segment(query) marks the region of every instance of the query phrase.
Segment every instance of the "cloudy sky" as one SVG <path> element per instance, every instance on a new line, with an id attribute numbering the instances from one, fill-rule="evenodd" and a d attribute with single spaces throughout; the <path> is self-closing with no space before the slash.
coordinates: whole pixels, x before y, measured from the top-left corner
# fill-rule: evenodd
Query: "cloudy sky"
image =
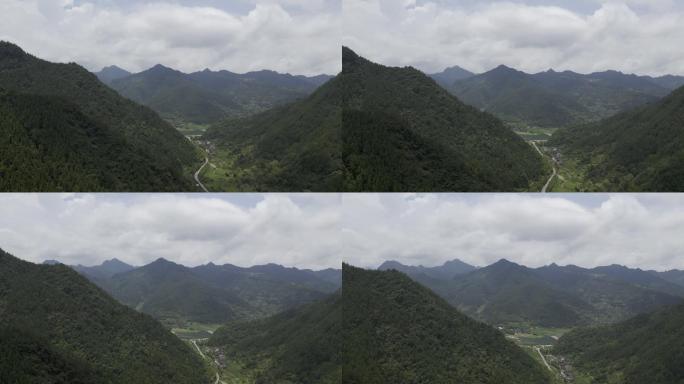
<path id="1" fill-rule="evenodd" d="M 288 266 L 315 268 L 340 267 L 340 195 L 250 195 L 116 194 L 112 195 L 0 194 L 0 248 L 20 258 L 34 262 L 55 259 L 67 264 L 95 265 L 114 257 L 135 265 L 143 265 L 161 257 L 189 266 L 213 262 L 218 264 L 229 263 L 246 266 L 273 262 Z"/>
<path id="2" fill-rule="evenodd" d="M 134 72 L 141 71 L 159 63 L 188 72 L 208 68 L 216 70 L 226 69 L 237 72 L 266 69 L 309 75 L 325 73 L 336 74 L 340 71 L 341 0 L 52 0 L 0 0 L 0 40 L 11 41 L 38 57 L 59 62 L 77 62 L 93 71 L 114 64 Z"/>
<path id="3" fill-rule="evenodd" d="M 426 72 L 438 72 L 449 66 L 458 65 L 475 72 L 483 72 L 503 64 L 529 72 L 545 71 L 550 68 L 586 73 L 611 69 L 632 73 L 655 75 L 668 74 L 684 75 L 684 55 L 680 47 L 684 38 L 684 2 L 677 0 L 518 0 L 514 1 L 484 0 L 344 0 L 343 42 L 358 53 L 380 63 L 397 66 L 412 65 Z"/>
<path id="4" fill-rule="evenodd" d="M 503 258 L 533 267 L 556 263 L 560 265 L 573 264 L 586 267 L 615 264 L 659 270 L 684 269 L 684 195 L 602 195 L 580 194 L 555 196 L 515 194 L 501 195 L 489 194 L 473 195 L 463 194 L 441 195 L 356 195 L 350 194 L 343 197 L 344 259 L 354 265 L 376 268 L 385 260 L 396 260 L 411 265 L 435 266 L 456 258 L 478 266 L 485 266 Z"/>

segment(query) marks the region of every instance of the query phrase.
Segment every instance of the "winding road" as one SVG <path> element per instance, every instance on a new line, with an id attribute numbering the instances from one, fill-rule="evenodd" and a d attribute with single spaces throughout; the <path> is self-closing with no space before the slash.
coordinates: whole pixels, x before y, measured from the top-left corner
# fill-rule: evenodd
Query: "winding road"
<path id="1" fill-rule="evenodd" d="M 205 161 L 201 167 L 195 172 L 194 177 L 194 178 L 197 183 L 197 185 L 201 187 L 203 191 L 209 193 L 209 190 L 205 187 L 201 181 L 200 182 L 199 176 L 202 170 L 207 166 L 209 162 L 209 158 L 205 156 Z"/>
<path id="2" fill-rule="evenodd" d="M 553 161 L 553 166 L 552 164 L 553 172 L 552 174 L 542 189 L 541 193 L 547 193 L 548 189 L 549 188 L 551 183 L 558 173 L 556 166 L 555 161 Z M 542 151 L 539 148 L 536 143 L 536 142 L 532 141 L 532 145 L 534 146 L 537 151 L 543 158 L 546 157 Z"/>
<path id="3" fill-rule="evenodd" d="M 206 360 L 207 356 L 203 353 L 201 349 L 197 344 L 197 340 L 206 340 L 204 339 L 198 339 L 196 340 L 191 340 L 191 342 L 195 347 L 202 358 Z M 223 381 L 222 381 L 218 372 L 216 372 L 216 380 L 213 384 L 227 384 Z"/>
<path id="4" fill-rule="evenodd" d="M 538 353 L 542 359 L 544 363 L 549 370 L 550 371 L 552 371 L 552 369 L 546 360 L 539 347 L 535 347 L 535 349 Z"/>

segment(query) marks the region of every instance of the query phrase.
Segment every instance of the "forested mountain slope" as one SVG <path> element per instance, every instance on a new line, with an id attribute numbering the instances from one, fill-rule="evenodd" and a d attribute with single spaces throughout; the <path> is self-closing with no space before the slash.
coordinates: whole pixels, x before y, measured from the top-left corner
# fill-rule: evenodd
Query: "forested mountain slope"
<path id="1" fill-rule="evenodd" d="M 680 88 L 658 103 L 633 110 L 596 123 L 567 128 L 554 133 L 549 145 L 560 147 L 565 155 L 578 158 L 581 163 L 588 165 L 587 177 L 596 184 L 598 189 L 608 191 L 640 191 L 667 192 L 684 191 L 684 88 Z"/>
<path id="2" fill-rule="evenodd" d="M 245 191 L 338 191 L 342 190 L 343 170 L 341 148 L 341 80 L 336 78 L 326 83 L 306 99 L 247 118 L 239 119 L 231 119 L 213 126 L 204 134 L 204 139 L 211 140 L 220 149 L 229 151 L 232 165 L 224 177 L 229 178 L 230 190 Z"/>
<path id="3" fill-rule="evenodd" d="M 684 381 L 684 318 L 684 306 L 680 305 L 648 314 L 641 315 L 621 323 L 608 326 L 575 330 L 563 336 L 554 349 L 554 353 L 569 357 L 573 365 L 593 378 L 592 384 L 640 384 L 644 383 L 663 384 L 680 383 Z"/>
<path id="4" fill-rule="evenodd" d="M 123 98 L 103 84 L 92 74 L 76 64 L 52 64 L 29 55 L 10 43 L 0 42 L 0 126 L 2 133 L 0 140 L 0 150 L 4 155 L 0 161 L 0 190 L 20 191 L 173 191 L 192 190 L 189 168 L 200 162 L 195 148 L 180 134 L 151 111 Z"/>
<path id="5" fill-rule="evenodd" d="M 477 322 L 462 314 L 428 289 L 416 283 L 402 273 L 395 271 L 368 271 L 343 265 L 343 356 L 344 362 L 343 383 L 379 384 L 384 383 L 456 383 L 467 384 L 506 383 L 510 384 L 521 383 L 529 384 L 550 382 L 544 368 L 522 350 L 506 339 L 502 333 L 484 324 Z"/>
<path id="6" fill-rule="evenodd" d="M 341 75 L 343 87 L 343 156 L 347 174 L 345 179 L 346 189 L 361 191 L 506 191 L 526 190 L 545 175 L 544 163 L 535 150 L 493 116 L 466 105 L 447 92 L 426 75 L 412 68 L 391 68 L 372 63 L 345 47 L 343 51 L 343 70 Z"/>
<path id="7" fill-rule="evenodd" d="M 220 348 L 226 353 L 228 361 L 236 360 L 251 371 L 256 383 L 265 383 L 338 384 L 342 382 L 343 365 L 341 347 L 344 336 L 342 332 L 342 321 L 343 305 L 340 293 L 338 292 L 324 300 L 282 313 L 269 318 L 250 322 L 241 322 L 228 324 L 218 329 L 209 341 L 209 345 Z"/>
<path id="8" fill-rule="evenodd" d="M 207 384 L 209 377 L 199 356 L 149 316 L 139 313 L 117 302 L 84 278 L 64 265 L 37 265 L 22 261 L 0 250 L 0 351 L 0 378 L 3 383 L 93 383 L 188 383 Z"/>

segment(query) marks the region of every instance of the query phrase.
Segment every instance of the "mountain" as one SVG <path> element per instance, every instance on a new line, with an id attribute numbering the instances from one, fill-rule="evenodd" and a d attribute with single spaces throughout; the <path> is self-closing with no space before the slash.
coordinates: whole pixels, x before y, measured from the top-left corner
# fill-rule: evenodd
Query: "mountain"
<path id="1" fill-rule="evenodd" d="M 592 189 L 606 191 L 648 191 L 667 192 L 684 191 L 684 132 L 681 122 L 684 117 L 684 86 L 664 99 L 654 104 L 632 110 L 596 123 L 567 128 L 557 131 L 550 140 L 549 145 L 559 147 L 565 157 L 575 158 L 582 164 L 587 166 L 586 178 L 593 185 Z"/>
<path id="2" fill-rule="evenodd" d="M 82 265 L 72 266 L 72 268 L 92 281 L 99 285 L 116 274 L 123 273 L 133 270 L 135 267 L 130 265 L 115 258 L 113 259 L 104 261 L 103 263 L 97 266 L 84 266 Z"/>
<path id="3" fill-rule="evenodd" d="M 510 383 L 550 383 L 544 368 L 522 350 L 506 339 L 502 333 L 484 324 L 477 322 L 462 314 L 434 293 L 397 271 L 368 271 L 343 265 L 343 335 L 342 346 L 344 366 L 342 383 L 463 383 Z"/>
<path id="4" fill-rule="evenodd" d="M 496 263 L 459 277 L 445 289 L 438 291 L 451 303 L 462 311 L 490 324 L 523 323 L 530 323 L 550 327 L 565 327 L 587 322 L 586 314 L 592 311 L 592 307 L 576 296 L 556 288 L 537 275 L 534 270 L 505 260 Z"/>
<path id="5" fill-rule="evenodd" d="M 233 320 L 250 319 L 267 316 L 294 307 L 318 300 L 339 288 L 336 284 L 319 278 L 313 271 L 288 268 L 273 264 L 244 268 L 228 265 L 219 266 L 211 264 L 190 268 L 163 259 L 159 259 L 142 267 L 111 275 L 107 279 L 98 274 L 92 280 L 121 302 L 158 319 L 168 326 L 181 326 L 187 321 L 217 324 Z M 90 278 L 89 272 L 75 268 Z"/>
<path id="6" fill-rule="evenodd" d="M 624 320 L 635 315 L 652 311 L 665 306 L 677 304 L 683 300 L 684 292 L 680 287 L 648 272 L 616 265 L 591 269 L 569 266 L 553 265 L 532 269 L 503 259 L 496 263 L 469 273 L 452 276 L 430 276 L 416 267 L 403 268 L 414 280 L 430 288 L 457 308 L 475 318 L 491 324 L 525 323 L 550 327 L 570 327 L 579 325 L 612 323 Z"/>
<path id="7" fill-rule="evenodd" d="M 117 80 L 122 79 L 133 74 L 117 66 L 113 65 L 114 66 L 109 66 L 104 68 L 100 71 L 95 73 L 99 80 L 105 84 L 110 85 L 113 81 Z"/>
<path id="8" fill-rule="evenodd" d="M 231 323 L 219 328 L 209 340 L 209 345 L 221 351 L 218 358 L 220 363 L 242 368 L 241 374 L 252 377 L 256 383 L 336 384 L 341 382 L 343 367 L 340 348 L 343 339 L 342 324 L 343 304 L 341 298 L 341 293 L 337 292 L 324 300 L 284 312 L 269 318 L 255 321 Z"/>
<path id="9" fill-rule="evenodd" d="M 0 42 L 0 151 L 4 155 L 0 161 L 0 191 L 173 191 L 192 190 L 189 168 L 199 162 L 195 148 L 180 134 L 151 111 L 121 97 L 98 80 L 95 76 L 76 64 L 52 64 L 29 55 L 11 43 Z"/>
<path id="10" fill-rule="evenodd" d="M 652 78 L 652 80 L 655 84 L 673 91 L 678 88 L 684 86 L 684 76 L 667 75 L 660 77 L 656 78 Z"/>
<path id="11" fill-rule="evenodd" d="M 475 74 L 458 66 L 454 66 L 447 68 L 442 72 L 428 75 L 433 79 L 441 86 L 444 88 L 449 88 L 456 82 L 460 80 L 464 80 L 475 76 Z"/>
<path id="12" fill-rule="evenodd" d="M 412 68 L 392 68 L 373 63 L 357 55 L 350 49 L 343 47 L 343 70 L 341 76 L 344 89 L 343 100 L 343 154 L 346 171 L 346 189 L 352 191 L 514 191 L 531 189 L 531 184 L 538 183 L 545 173 L 544 163 L 535 150 L 493 116 L 462 103 L 421 72 Z"/>
<path id="13" fill-rule="evenodd" d="M 617 280 L 625 281 L 640 287 L 681 297 L 684 297 L 684 287 L 675 283 L 669 281 L 658 275 L 654 275 L 650 272 L 639 269 L 634 269 L 619 265 L 609 265 L 611 266 L 596 267 L 588 271 L 598 277 L 605 277 Z"/>
<path id="14" fill-rule="evenodd" d="M 637 384 L 642 383 L 665 384 L 684 382 L 684 369 L 681 363 L 684 356 L 684 304 L 673 307 L 662 309 L 653 313 L 641 315 L 621 323 L 603 327 L 574 330 L 562 337 L 552 353 L 567 356 L 574 367 L 594 378 L 587 383 Z"/>
<path id="15" fill-rule="evenodd" d="M 487 111 L 510 123 L 538 127 L 554 128 L 595 121 L 638 106 L 654 102 L 668 94 L 670 89 L 660 85 L 651 78 L 628 75 L 614 71 L 600 72 L 587 75 L 578 74 L 570 71 L 558 72 L 552 70 L 535 74 L 528 74 L 502 65 L 486 73 L 454 83 L 447 89 L 466 103 Z"/>
<path id="16" fill-rule="evenodd" d="M 678 270 L 671 270 L 669 271 L 663 272 L 649 271 L 650 273 L 655 275 L 666 281 L 676 284 L 680 286 L 684 286 L 684 271 Z"/>
<path id="17" fill-rule="evenodd" d="M 323 75 L 311 78 L 278 73 L 271 71 L 262 71 L 238 74 L 227 71 L 214 71 L 208 70 L 187 74 L 161 65 L 157 65 L 145 71 L 112 81 L 110 85 L 122 95 L 153 109 L 166 119 L 183 123 L 206 124 L 214 123 L 227 118 L 244 117 L 306 97 L 329 78 Z"/>
<path id="18" fill-rule="evenodd" d="M 94 382 L 117 383 L 166 383 L 170 382 L 203 384 L 209 382 L 209 377 L 198 355 L 149 316 L 138 313 L 117 302 L 87 280 L 64 265 L 37 265 L 22 261 L 0 250 L 0 352 L 0 382 L 7 383 L 90 383 Z"/>
<path id="19" fill-rule="evenodd" d="M 476 270 L 477 268 L 458 259 L 445 262 L 443 265 L 434 267 L 414 266 L 408 266 L 396 261 L 387 261 L 377 268 L 380 270 L 396 270 L 404 273 L 410 276 L 414 276 L 423 274 L 433 278 L 442 279 L 453 279 L 455 276 L 469 273 Z"/>
<path id="20" fill-rule="evenodd" d="M 218 149 L 212 156 L 225 154 L 219 159 L 229 165 L 217 173 L 216 181 L 207 180 L 206 184 L 212 188 L 233 191 L 338 191 L 342 189 L 343 168 L 341 150 L 341 80 L 336 78 L 327 82 L 306 99 L 281 107 L 276 108 L 251 117 L 224 121 L 209 128 L 202 140 L 210 140 Z M 217 161 L 212 157 L 212 163 Z"/>

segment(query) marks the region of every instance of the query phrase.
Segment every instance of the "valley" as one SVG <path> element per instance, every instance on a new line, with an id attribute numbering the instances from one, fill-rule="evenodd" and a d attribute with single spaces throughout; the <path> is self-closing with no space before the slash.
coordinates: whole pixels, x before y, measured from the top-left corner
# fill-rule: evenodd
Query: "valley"
<path id="1" fill-rule="evenodd" d="M 535 269 L 527 269 L 504 261 L 482 268 L 469 267 L 445 273 L 447 264 L 465 264 L 456 259 L 440 267 L 431 268 L 406 266 L 396 262 L 387 262 L 378 268 L 384 270 L 401 270 L 416 281 L 435 290 L 435 292 L 472 317 L 490 324 L 533 358 L 551 374 L 550 384 L 589 384 L 610 382 L 597 372 L 608 367 L 592 363 L 593 349 L 614 351 L 618 348 L 601 343 L 607 339 L 620 338 L 617 333 L 621 329 L 629 329 L 647 318 L 655 318 L 663 323 L 679 332 L 681 327 L 674 326 L 672 318 L 679 315 L 684 304 L 684 285 L 672 285 L 665 277 L 668 273 L 637 270 L 616 266 L 600 267 L 590 270 L 573 266 L 559 267 L 554 265 Z M 626 300 L 621 306 L 635 300 L 636 287 L 648 288 L 647 296 L 653 295 L 657 291 L 678 294 L 654 309 L 643 309 L 631 315 L 600 317 L 591 315 L 581 320 L 582 315 L 570 322 L 552 317 L 544 308 L 554 311 L 564 312 L 562 301 L 569 303 L 575 299 L 558 297 L 550 303 L 540 299 L 547 294 L 539 290 L 554 290 L 550 285 L 545 288 L 538 286 L 546 278 L 551 278 L 561 284 L 567 292 L 571 292 L 573 284 L 596 290 L 593 294 L 605 301 Z M 475 293 L 483 294 L 482 301 L 472 301 Z M 632 291 L 629 295 L 615 291 L 618 286 L 620 290 Z M 505 294 L 506 302 L 498 299 L 501 294 Z M 467 285 L 467 290 L 459 290 L 459 285 Z M 639 334 L 644 330 L 636 327 L 633 331 Z M 532 291 L 522 287 L 537 286 Z M 471 298 L 454 298 L 466 294 Z M 505 320 L 514 318 L 527 320 Z M 477 310 L 470 309 L 471 303 Z M 632 342 L 628 337 L 624 342 Z"/>

